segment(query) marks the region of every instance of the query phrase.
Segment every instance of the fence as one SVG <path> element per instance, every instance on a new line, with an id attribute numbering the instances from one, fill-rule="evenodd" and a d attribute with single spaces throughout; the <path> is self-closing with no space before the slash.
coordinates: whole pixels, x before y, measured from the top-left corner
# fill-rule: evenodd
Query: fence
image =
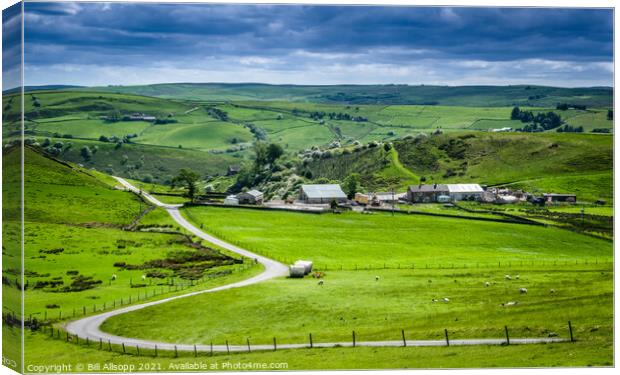
<path id="1" fill-rule="evenodd" d="M 498 335 L 490 338 L 468 338 L 457 336 L 447 328 L 437 332 L 433 339 L 412 339 L 412 334 L 404 329 L 394 332 L 393 340 L 373 340 L 361 341 L 365 337 L 355 330 L 351 331 L 350 341 L 328 342 L 317 342 L 310 332 L 307 336 L 307 342 L 279 343 L 276 337 L 261 342 L 272 342 L 272 344 L 252 344 L 248 337 L 243 344 L 232 344 L 228 339 L 215 346 L 212 340 L 208 344 L 178 345 L 171 344 L 151 345 L 129 345 L 123 342 L 119 344 L 113 344 L 108 340 L 99 339 L 94 341 L 71 334 L 51 326 L 44 326 L 40 328 L 40 332 L 51 338 L 104 351 L 113 352 L 129 355 L 157 357 L 201 356 L 213 356 L 219 353 L 229 355 L 234 352 L 273 351 L 280 349 L 306 349 L 347 346 L 354 348 L 362 346 L 406 347 L 433 346 L 470 345 L 504 345 L 546 343 L 571 342 L 576 342 L 572 322 L 568 320 L 568 324 L 564 327 L 566 336 L 560 337 L 556 332 L 551 332 L 545 337 L 537 337 L 517 338 L 511 337 L 509 327 L 505 325 L 497 330 Z"/>
<path id="2" fill-rule="evenodd" d="M 47 309 L 42 312 L 33 312 L 24 317 L 24 326 L 29 327 L 37 327 L 43 324 L 48 324 L 66 319 L 72 319 L 129 305 L 136 302 L 143 301 L 166 294 L 176 293 L 194 287 L 199 286 L 212 279 L 222 276 L 221 272 L 209 274 L 199 279 L 186 281 L 183 279 L 169 278 L 164 285 L 160 284 L 144 286 L 138 288 L 147 288 L 142 291 L 138 290 L 136 294 L 129 294 L 128 296 L 98 304 L 86 305 L 68 310 L 55 309 L 49 313 Z M 7 313 L 3 313 L 3 320 L 9 324 L 16 326 L 21 326 L 21 318 L 11 311 Z M 226 275 L 237 272 L 249 269 L 256 266 L 255 261 L 249 261 L 241 264 L 237 267 L 232 268 Z M 128 281 L 130 286 L 134 285 L 132 279 Z"/>

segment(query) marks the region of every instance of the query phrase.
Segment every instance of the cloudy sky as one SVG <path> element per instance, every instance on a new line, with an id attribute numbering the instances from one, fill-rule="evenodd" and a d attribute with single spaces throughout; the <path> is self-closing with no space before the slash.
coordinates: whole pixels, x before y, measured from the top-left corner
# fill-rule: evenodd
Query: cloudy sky
<path id="1" fill-rule="evenodd" d="M 523 83 L 562 86 L 611 86 L 613 74 L 613 12 L 606 9 L 480 8 L 250 5 L 75 3 L 25 3 L 25 40 L 26 84 L 126 85 L 171 82 L 254 82 L 298 84 L 389 83 L 457 85 L 482 84 L 498 85 Z"/>

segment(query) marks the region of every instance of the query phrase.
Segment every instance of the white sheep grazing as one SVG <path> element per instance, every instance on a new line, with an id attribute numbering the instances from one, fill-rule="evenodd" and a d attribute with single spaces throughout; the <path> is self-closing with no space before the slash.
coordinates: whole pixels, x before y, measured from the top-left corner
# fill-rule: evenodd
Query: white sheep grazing
<path id="1" fill-rule="evenodd" d="M 117 279 L 117 275 L 115 274 L 113 274 L 111 278 L 112 280 L 116 280 Z"/>
<path id="2" fill-rule="evenodd" d="M 527 294 L 527 289 L 525 288 L 520 288 L 519 291 L 521 294 Z"/>
<path id="3" fill-rule="evenodd" d="M 518 280 L 520 277 L 520 275 L 516 275 L 515 278 Z"/>
<path id="4" fill-rule="evenodd" d="M 510 275 L 505 275 L 505 279 L 507 280 L 511 280 L 512 279 Z"/>
<path id="5" fill-rule="evenodd" d="M 446 297 L 444 297 L 443 300 L 445 302 L 449 302 L 450 300 Z"/>
<path id="6" fill-rule="evenodd" d="M 432 302 L 438 302 L 438 300 L 436 299 L 432 299 Z"/>
<path id="7" fill-rule="evenodd" d="M 485 282 L 485 287 L 489 287 L 490 285 L 490 283 L 489 282 Z"/>
<path id="8" fill-rule="evenodd" d="M 513 306 L 518 304 L 518 301 L 512 301 L 508 302 L 504 304 L 501 305 L 503 306 Z"/>
<path id="9" fill-rule="evenodd" d="M 142 280 L 146 280 L 146 275 L 142 275 L 141 279 L 142 277 Z"/>
<path id="10" fill-rule="evenodd" d="M 375 281 L 379 281 L 379 276 L 375 276 Z"/>
<path id="11" fill-rule="evenodd" d="M 323 286 L 324 283 L 323 280 L 320 280 L 318 283 L 319 286 Z"/>
<path id="12" fill-rule="evenodd" d="M 550 289 L 549 293 L 550 291 L 550 294 L 555 294 L 556 293 L 555 289 Z"/>

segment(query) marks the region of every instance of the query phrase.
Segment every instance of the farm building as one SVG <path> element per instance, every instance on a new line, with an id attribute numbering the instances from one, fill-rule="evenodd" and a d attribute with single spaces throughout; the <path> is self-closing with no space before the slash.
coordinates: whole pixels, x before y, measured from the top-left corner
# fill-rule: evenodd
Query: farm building
<path id="1" fill-rule="evenodd" d="M 259 205 L 263 203 L 263 193 L 257 190 L 253 189 L 246 192 L 242 192 L 236 195 L 236 197 L 238 200 L 239 204 L 248 204 Z"/>
<path id="2" fill-rule="evenodd" d="M 373 198 L 373 200 L 377 201 L 381 204 L 388 204 L 397 203 L 401 199 L 406 199 L 406 193 L 401 193 L 383 192 L 374 193 Z"/>
<path id="3" fill-rule="evenodd" d="M 236 165 L 230 165 L 228 168 L 227 172 L 227 176 L 232 176 L 238 174 L 240 170 L 240 166 Z"/>
<path id="4" fill-rule="evenodd" d="M 407 192 L 407 201 L 414 203 L 429 203 L 438 201 L 439 196 L 449 196 L 449 191 L 447 185 L 443 184 L 434 184 L 432 185 L 421 184 L 417 185 L 410 186 Z"/>
<path id="5" fill-rule="evenodd" d="M 347 197 L 338 184 L 306 184 L 301 186 L 300 197 L 301 201 L 308 204 L 323 204 L 330 203 L 334 200 L 339 203 L 343 203 L 347 201 Z"/>
<path id="6" fill-rule="evenodd" d="M 549 204 L 558 203 L 575 203 L 576 201 L 576 195 L 574 194 L 559 194 L 551 193 L 549 194 L 545 194 L 543 195 L 545 202 Z"/>
<path id="7" fill-rule="evenodd" d="M 446 184 L 450 196 L 452 200 L 456 201 L 467 200 L 480 200 L 484 192 L 481 186 L 477 184 Z"/>
<path id="8" fill-rule="evenodd" d="M 477 184 L 436 184 L 430 185 L 420 184 L 416 185 L 410 186 L 407 193 L 407 201 L 414 203 L 423 203 L 440 202 L 444 203 L 449 201 L 472 200 L 481 200 L 484 190 Z"/>
<path id="9" fill-rule="evenodd" d="M 238 205 L 239 203 L 239 201 L 235 195 L 230 195 L 226 197 L 223 203 L 226 205 Z"/>

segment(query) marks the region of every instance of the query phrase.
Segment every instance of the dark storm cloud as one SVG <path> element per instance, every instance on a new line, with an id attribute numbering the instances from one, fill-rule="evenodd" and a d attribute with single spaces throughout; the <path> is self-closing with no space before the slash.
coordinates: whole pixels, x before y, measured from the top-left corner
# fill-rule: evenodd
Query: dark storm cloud
<path id="1" fill-rule="evenodd" d="M 26 3 L 26 62 L 35 66 L 70 64 L 127 67 L 165 66 L 169 68 L 199 68 L 207 63 L 212 69 L 238 60 L 268 71 L 298 70 L 305 64 L 321 61 L 328 67 L 336 67 L 341 64 L 389 65 L 395 67 L 415 61 L 437 61 L 447 64 L 469 61 L 480 61 L 502 63 L 520 60 L 562 61 L 578 64 L 611 63 L 613 51 L 613 12 L 605 9 L 478 8 L 321 6 L 237 5 L 178 4 Z M 610 73 L 608 68 L 603 74 L 609 79 Z"/>

